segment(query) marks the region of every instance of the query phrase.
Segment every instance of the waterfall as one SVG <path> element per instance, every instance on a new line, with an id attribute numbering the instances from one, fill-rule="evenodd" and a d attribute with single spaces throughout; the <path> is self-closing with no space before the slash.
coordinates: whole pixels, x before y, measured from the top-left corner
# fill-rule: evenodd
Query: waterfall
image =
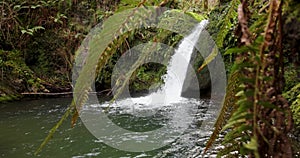
<path id="1" fill-rule="evenodd" d="M 137 152 L 144 151 L 148 151 L 166 146 L 172 142 L 176 143 L 176 139 L 189 128 L 194 119 L 199 116 L 203 117 L 206 114 L 202 111 L 201 115 L 197 115 L 199 106 L 206 106 L 202 100 L 181 97 L 184 81 L 186 76 L 193 51 L 202 31 L 208 22 L 207 20 L 204 20 L 198 24 L 190 34 L 182 40 L 172 56 L 167 66 L 167 74 L 163 76 L 165 84 L 157 91 L 153 92 L 146 96 L 138 97 L 134 98 L 130 97 L 101 104 L 99 109 L 99 104 L 88 105 L 81 113 L 81 117 L 84 123 L 91 133 L 103 142 L 113 147 L 123 150 Z M 149 126 L 156 127 L 151 130 L 144 130 L 141 132 L 136 132 L 120 127 L 110 120 L 110 119 L 103 111 L 102 107 L 106 109 L 109 107 L 109 112 L 112 116 L 122 120 L 126 116 L 125 122 L 118 122 L 129 127 L 134 127 L 139 124 L 139 129 Z M 137 125 L 136 120 L 141 120 Z M 203 110 L 204 108 L 199 108 Z"/>
<path id="2" fill-rule="evenodd" d="M 183 98 L 181 96 L 183 86 L 188 69 L 188 68 L 194 48 L 199 38 L 202 31 L 208 23 L 208 20 L 203 20 L 198 24 L 197 24 L 191 33 L 186 37 L 182 40 L 178 47 L 175 51 L 168 64 L 167 69 L 167 73 L 163 77 L 165 85 L 161 86 L 159 90 L 150 94 L 149 95 L 135 98 L 129 98 L 118 100 L 120 105 L 124 106 L 128 106 L 133 109 L 146 108 L 152 109 L 181 102 Z M 102 104 L 105 105 L 107 104 Z"/>
<path id="3" fill-rule="evenodd" d="M 176 102 L 180 100 L 184 82 L 188 68 L 189 63 L 194 49 L 194 47 L 197 42 L 199 38 L 200 34 L 207 24 L 209 20 L 202 20 L 194 29 L 191 33 L 191 34 L 184 38 L 179 46 L 175 51 L 175 53 L 172 57 L 167 68 L 167 73 L 164 78 L 165 86 L 161 89 L 165 92 L 166 103 Z"/>

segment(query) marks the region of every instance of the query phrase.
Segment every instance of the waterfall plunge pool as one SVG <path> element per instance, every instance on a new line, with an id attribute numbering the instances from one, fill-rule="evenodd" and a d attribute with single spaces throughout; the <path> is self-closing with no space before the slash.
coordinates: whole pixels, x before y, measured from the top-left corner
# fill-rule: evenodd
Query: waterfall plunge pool
<path id="1" fill-rule="evenodd" d="M 83 108 L 80 119 L 74 128 L 70 128 L 70 120 L 65 121 L 48 144 L 38 156 L 41 157 L 71 157 L 75 158 L 86 157 L 119 157 L 126 158 L 133 157 L 137 158 L 144 157 L 202 157 L 201 153 L 210 134 L 212 129 L 212 125 L 216 118 L 216 114 L 219 110 L 217 106 L 209 100 L 182 98 L 181 94 L 191 55 L 202 31 L 208 22 L 204 20 L 197 25 L 191 34 L 183 39 L 168 65 L 165 80 L 165 85 L 158 91 L 143 97 L 119 99 L 111 105 L 106 102 L 98 103 L 87 103 Z M 44 99 L 33 101 L 27 101 L 17 102 L 0 105 L 0 116 L 1 144 L 0 149 L 1 157 L 32 157 L 34 152 L 48 133 L 49 129 L 56 124 L 72 100 L 66 99 Z M 207 157 L 215 156 L 216 153 L 206 153 Z M 109 106 L 109 110 L 104 110 Z"/>
<path id="2" fill-rule="evenodd" d="M 87 157 L 121 158 L 158 157 L 202 157 L 200 154 L 203 149 L 211 131 L 205 128 L 197 129 L 202 122 L 211 120 L 210 115 L 207 111 L 207 106 L 212 103 L 208 100 L 190 100 L 189 105 L 193 102 L 196 104 L 202 103 L 189 111 L 186 111 L 194 115 L 194 119 L 185 132 L 167 146 L 152 151 L 144 152 L 129 152 L 120 150 L 110 147 L 94 136 L 90 132 L 84 125 L 80 119 L 74 128 L 70 128 L 70 119 L 66 120 L 53 137 L 37 157 L 54 157 L 61 158 L 70 157 L 74 158 Z M 33 157 L 34 152 L 48 133 L 50 129 L 54 126 L 63 114 L 68 106 L 71 102 L 71 98 L 54 98 L 52 99 L 44 99 L 0 104 L 0 129 L 1 133 L 0 137 L 0 157 L 13 158 Z M 127 106 L 122 107 L 112 107 L 108 115 L 113 122 L 123 128 L 134 131 L 147 131 L 157 129 L 165 125 L 168 120 L 167 116 L 172 109 L 166 107 L 159 110 L 154 109 L 156 114 L 150 109 L 134 109 L 143 111 L 144 115 L 150 114 L 145 117 L 138 116 Z M 207 156 L 211 157 L 217 153 L 207 153 Z M 196 114 L 193 110 L 199 111 Z M 126 141 L 125 137 L 122 141 Z"/>

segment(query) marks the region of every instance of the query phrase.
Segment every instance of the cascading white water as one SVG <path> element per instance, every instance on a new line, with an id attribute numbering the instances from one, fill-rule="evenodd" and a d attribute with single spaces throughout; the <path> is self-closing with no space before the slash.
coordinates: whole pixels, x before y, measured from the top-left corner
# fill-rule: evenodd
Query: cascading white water
<path id="1" fill-rule="evenodd" d="M 161 89 L 146 96 L 134 98 L 128 98 L 117 100 L 114 103 L 108 102 L 101 104 L 99 110 L 99 104 L 88 105 L 81 113 L 81 117 L 88 129 L 100 140 L 116 148 L 123 150 L 136 152 L 137 151 L 148 151 L 160 148 L 167 145 L 175 140 L 180 135 L 188 129 L 199 111 L 198 107 L 204 105 L 204 101 L 197 99 L 185 98 L 181 97 L 184 82 L 189 65 L 189 62 L 195 46 L 202 31 L 208 22 L 207 20 L 202 20 L 188 36 L 183 39 L 179 46 L 175 51 L 167 67 L 167 73 L 164 77 L 165 84 L 161 88 Z M 141 119 L 151 124 L 154 120 L 159 120 L 159 128 L 150 131 L 146 130 L 142 132 L 136 132 L 121 128 L 113 123 L 103 112 L 102 107 L 106 108 L 110 106 L 109 113 L 117 117 L 117 115 Z M 147 124 L 145 125 L 143 121 L 141 127 L 147 126 Z M 129 121 L 128 124 L 133 123 Z M 205 116 L 205 114 L 199 116 Z"/>
<path id="2" fill-rule="evenodd" d="M 139 109 L 140 107 L 145 108 L 152 109 L 170 105 L 172 104 L 181 102 L 183 98 L 181 96 L 183 86 L 191 57 L 192 53 L 193 53 L 194 47 L 197 42 L 202 31 L 208 23 L 208 20 L 203 20 L 198 24 L 197 24 L 193 31 L 186 37 L 182 40 L 178 47 L 175 51 L 167 67 L 167 74 L 163 76 L 165 84 L 157 91 L 150 94 L 146 96 L 135 98 L 129 98 L 121 100 L 120 101 L 123 107 L 126 105 L 131 106 L 132 109 Z"/>
<path id="3" fill-rule="evenodd" d="M 172 57 L 170 62 L 167 68 L 167 73 L 164 80 L 166 85 L 161 89 L 163 90 L 165 95 L 167 105 L 168 104 L 172 102 L 177 102 L 180 100 L 184 82 L 188 68 L 189 63 L 194 49 L 194 47 L 197 42 L 200 35 L 200 34 L 207 24 L 209 20 L 202 20 L 195 28 L 192 32 L 191 34 L 184 38 Z"/>
<path id="4" fill-rule="evenodd" d="M 181 97 L 182 90 L 191 57 L 192 53 L 193 53 L 194 47 L 197 42 L 202 31 L 208 23 L 208 20 L 202 20 L 194 29 L 189 35 L 182 40 L 178 47 L 175 51 L 167 67 L 167 74 L 163 76 L 165 84 L 157 91 L 150 94 L 146 96 L 134 98 L 129 98 L 120 100 L 115 104 L 110 106 L 116 106 L 120 105 L 124 108 L 128 107 L 131 112 L 135 113 L 135 115 L 151 115 L 155 113 L 155 109 L 158 109 L 165 106 L 169 106 L 173 104 L 182 102 L 185 98 Z M 147 114 L 140 112 L 146 110 Z M 148 110 L 152 111 L 150 114 Z M 103 104 L 104 107 L 106 104 Z"/>
<path id="5" fill-rule="evenodd" d="M 194 29 L 188 36 L 183 39 L 178 47 L 175 51 L 167 67 L 167 74 L 163 76 L 164 82 L 165 84 L 156 92 L 154 92 L 149 95 L 144 97 L 132 98 L 126 101 L 124 100 L 121 102 L 126 102 L 134 108 L 139 108 L 139 106 L 143 106 L 144 109 L 146 107 L 151 109 L 176 103 L 181 102 L 183 98 L 181 96 L 183 86 L 191 57 L 192 53 L 193 53 L 194 47 L 197 42 L 202 31 L 208 23 L 208 20 L 202 20 Z M 135 104 L 130 104 L 131 101 Z"/>
<path id="6" fill-rule="evenodd" d="M 195 45 L 199 38 L 202 31 L 208 23 L 208 20 L 203 20 L 198 24 L 197 24 L 192 32 L 186 37 L 182 40 L 178 47 L 175 51 L 167 67 L 167 74 L 163 76 L 165 84 L 157 91 L 145 96 L 134 98 L 129 98 L 117 100 L 118 103 L 114 103 L 112 104 L 108 103 L 104 103 L 101 105 L 105 107 L 108 106 L 113 107 L 115 106 L 125 108 L 129 108 L 129 112 L 133 112 L 138 111 L 140 112 L 144 110 L 150 110 L 154 111 L 147 114 L 148 115 L 152 115 L 156 111 L 153 109 L 158 109 L 165 106 L 169 106 L 173 104 L 183 102 L 184 98 L 181 97 L 182 90 L 189 64 Z M 135 114 L 140 115 L 139 112 Z M 141 115 L 145 115 L 143 112 Z"/>

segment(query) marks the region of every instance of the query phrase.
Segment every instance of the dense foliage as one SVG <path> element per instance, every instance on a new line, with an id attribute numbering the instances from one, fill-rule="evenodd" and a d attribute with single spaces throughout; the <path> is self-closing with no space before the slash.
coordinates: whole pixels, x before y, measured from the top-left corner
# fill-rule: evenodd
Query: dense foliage
<path id="1" fill-rule="evenodd" d="M 110 10 L 114 8 L 118 1 L 114 2 L 106 1 L 93 1 L 91 4 L 89 1 L 57 0 L 52 1 L 36 0 L 33 1 L 29 0 L 5 0 L 0 2 L 0 51 L 1 81 L 7 86 L 0 85 L 0 92 L 1 96 L 6 96 L 13 95 L 24 92 L 63 92 L 71 90 L 71 71 L 74 57 L 74 53 L 82 40 L 92 27 L 104 19 L 111 14 Z M 9 92 L 7 89 L 13 89 Z"/>
<path id="2" fill-rule="evenodd" d="M 132 8 L 131 12 L 124 15 L 124 21 L 121 26 L 109 28 L 108 32 L 111 37 L 105 46 L 100 48 L 100 56 L 92 57 L 98 59 L 93 66 L 97 65 L 97 73 L 95 77 L 97 90 L 109 92 L 112 69 L 119 57 L 131 47 L 147 41 L 161 42 L 174 47 L 183 37 L 175 33 L 163 29 L 147 28 L 132 30 L 133 24 L 143 18 L 150 16 L 146 6 L 164 6 L 176 9 L 176 12 L 187 14 L 199 21 L 206 17 L 210 19 L 209 31 L 216 42 L 225 60 L 229 79 L 226 95 L 224 99 L 223 108 L 215 125 L 215 130 L 207 144 L 208 150 L 220 133 L 225 131 L 226 135 L 223 141 L 225 148 L 219 152 L 219 156 L 279 157 L 292 157 L 292 148 L 288 135 L 292 128 L 293 117 L 296 128 L 300 126 L 300 90 L 299 86 L 300 78 L 300 52 L 300 13 L 299 9 L 300 3 L 294 0 L 249 0 L 203 1 L 185 0 L 181 1 L 173 0 L 145 0 L 141 1 L 133 0 L 100 1 L 78 0 L 55 0 L 51 1 L 39 0 L 2 0 L 0 4 L 0 101 L 5 100 L 17 99 L 24 92 L 41 92 L 46 93 L 71 91 L 71 73 L 76 51 L 83 40 L 94 26 L 99 23 L 105 23 L 109 17 L 119 12 Z M 162 83 L 161 76 L 167 71 L 163 65 L 149 63 L 141 66 L 136 66 L 136 71 L 127 74 L 119 79 L 118 90 L 122 91 L 125 85 L 123 83 L 129 82 L 131 91 L 143 91 L 156 84 Z M 83 105 L 87 99 L 90 91 L 90 85 L 85 84 L 80 79 L 90 75 L 88 71 L 80 75 L 75 92 L 81 93 L 74 101 L 60 121 L 50 132 L 38 151 L 48 142 L 53 134 L 64 120 L 72 114 L 72 126 L 76 122 L 78 115 L 75 105 Z M 206 65 L 213 60 L 216 55 L 214 51 L 205 61 L 199 60 L 196 64 L 200 73 L 207 72 Z M 150 56 L 146 50 L 136 63 L 137 65 Z M 184 20 L 179 18 L 183 22 L 179 25 L 185 25 Z M 168 15 L 164 17 L 168 20 Z M 117 24 L 119 19 L 115 19 Z"/>
<path id="3" fill-rule="evenodd" d="M 215 130 L 206 146 L 209 148 L 220 132 L 226 130 L 230 130 L 226 134 L 223 143 L 226 147 L 219 152 L 219 156 L 225 155 L 232 156 L 247 155 L 251 157 L 292 157 L 292 147 L 287 134 L 292 129 L 292 121 L 291 114 L 288 103 L 281 94 L 285 87 L 297 84 L 299 72 L 298 66 L 292 67 L 296 70 L 289 71 L 289 65 L 284 57 L 284 51 L 288 55 L 299 56 L 294 52 L 300 52 L 297 47 L 289 47 L 293 42 L 287 40 L 283 42 L 283 37 L 291 36 L 292 32 L 287 32 L 283 31 L 283 21 L 287 22 L 287 17 L 297 19 L 295 11 L 288 12 L 292 5 L 296 5 L 292 0 L 285 3 L 281 1 L 262 1 L 262 3 L 256 3 L 252 1 L 236 1 L 232 0 L 229 10 L 234 10 L 237 14 L 233 14 L 229 11 L 226 18 L 238 19 L 238 25 L 235 25 L 235 34 L 238 41 L 237 45 L 224 45 L 227 47 L 226 54 L 234 55 L 236 59 L 232 68 L 222 111 L 215 125 Z M 286 96 L 294 96 L 293 102 L 291 106 L 295 120 L 299 118 L 298 103 L 296 98 L 299 93 L 295 86 Z M 288 80 L 293 79 L 297 82 L 284 84 L 284 71 L 287 70 L 289 74 L 293 73 L 296 75 L 291 75 L 287 77 Z M 228 26 L 224 28 L 231 28 L 231 22 L 225 19 L 221 24 Z M 217 37 L 224 37 L 229 33 L 222 30 L 223 35 L 218 34 Z M 296 66 L 300 61 L 293 59 Z M 238 7 L 233 3 L 240 3 Z M 285 14 L 285 19 L 281 18 Z"/>
<path id="4" fill-rule="evenodd" d="M 109 1 L 108 0 L 91 2 L 86 0 L 77 1 L 71 0 L 59 0 L 51 1 L 37 0 L 33 1 L 19 0 L 15 1 L 7 0 L 0 2 L 1 11 L 0 26 L 0 48 L 1 52 L 0 57 L 1 75 L 1 79 L 6 86 L 0 86 L 0 93 L 2 97 L 7 99 L 11 96 L 25 92 L 39 92 L 50 93 L 71 91 L 71 73 L 75 53 L 82 41 L 96 24 L 100 23 L 114 13 L 118 13 L 127 9 L 142 5 L 162 5 L 169 8 L 184 7 L 191 12 L 200 5 L 195 2 L 183 3 L 172 1 L 156 1 L 158 0 L 140 2 L 135 0 Z M 120 56 L 122 54 L 128 50 L 128 46 L 133 46 L 151 39 L 155 40 L 155 34 L 161 38 L 163 42 L 171 46 L 175 46 L 182 37 L 163 30 L 158 30 L 149 29 L 145 30 L 135 30 L 123 35 L 117 44 L 110 52 L 116 52 L 96 78 L 96 85 L 99 92 L 110 88 L 110 82 L 111 72 L 115 63 Z M 164 72 L 156 73 L 157 66 L 154 66 L 153 70 L 148 70 L 149 74 L 140 75 L 137 79 L 131 78 L 132 91 L 137 91 L 146 89 L 155 81 L 160 80 L 161 76 Z M 19 75 L 14 75 L 14 73 L 10 73 L 10 69 L 18 69 Z M 157 75 L 150 78 L 146 77 L 152 73 Z M 136 71 L 141 73 L 147 66 Z M 194 8 L 189 9 L 190 6 L 194 6 Z M 126 38 L 126 43 L 122 41 Z M 25 72 L 26 76 L 21 73 Z M 145 87 L 143 83 L 147 83 Z M 193 13 L 189 13 L 193 16 Z"/>
<path id="5" fill-rule="evenodd" d="M 296 127 L 296 128 L 300 128 L 300 105 L 299 107 L 300 103 L 300 83 L 297 84 L 287 92 L 285 94 L 284 92 L 284 97 L 288 100 L 291 106 L 291 109 L 294 114 L 293 117 Z"/>

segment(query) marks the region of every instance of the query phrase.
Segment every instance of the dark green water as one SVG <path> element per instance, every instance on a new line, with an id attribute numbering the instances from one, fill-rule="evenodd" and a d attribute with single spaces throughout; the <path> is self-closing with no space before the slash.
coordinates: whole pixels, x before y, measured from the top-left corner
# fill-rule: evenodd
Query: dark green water
<path id="1" fill-rule="evenodd" d="M 70 98 L 61 98 L 57 99 L 42 99 L 38 100 L 24 101 L 0 104 L 0 129 L 1 133 L 0 138 L 0 157 L 13 158 L 34 157 L 33 153 L 46 136 L 48 132 L 57 122 L 65 111 L 71 100 Z M 197 127 L 197 120 L 190 127 L 190 133 L 188 131 L 175 141 L 168 146 L 153 151 L 145 152 L 129 152 L 116 149 L 104 144 L 91 134 L 80 120 L 78 122 L 75 128 L 70 128 L 70 120 L 67 120 L 59 129 L 51 140 L 37 157 L 53 157 L 60 158 L 71 157 L 76 158 L 87 157 L 120 158 L 159 157 L 190 157 L 194 157 L 203 150 L 204 143 L 208 138 L 199 136 L 199 131 L 195 130 Z M 161 119 L 151 120 L 149 125 L 149 120 L 137 118 L 133 118 L 133 116 L 114 113 L 110 115 L 110 119 L 114 121 L 117 124 L 123 124 L 123 128 L 126 128 L 138 131 L 155 129 L 162 125 L 167 120 Z M 197 114 L 200 119 L 204 117 L 204 114 Z M 146 128 L 144 128 L 146 123 L 147 124 Z"/>

